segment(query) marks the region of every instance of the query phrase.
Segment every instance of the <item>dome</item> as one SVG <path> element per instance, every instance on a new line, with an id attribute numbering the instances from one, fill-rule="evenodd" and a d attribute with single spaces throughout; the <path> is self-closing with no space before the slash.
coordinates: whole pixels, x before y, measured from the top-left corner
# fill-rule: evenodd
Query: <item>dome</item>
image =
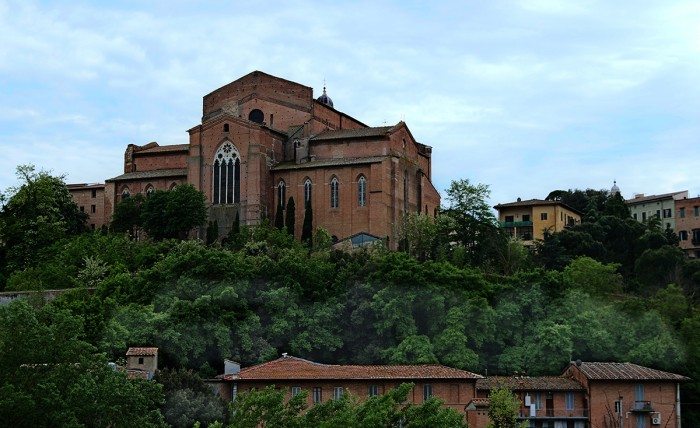
<path id="1" fill-rule="evenodd" d="M 331 107 L 333 107 L 333 102 L 331 98 L 327 95 L 326 91 L 326 87 L 324 85 L 323 90 L 323 94 L 319 97 L 316 100 Z"/>
<path id="2" fill-rule="evenodd" d="M 614 183 L 610 191 L 610 195 L 613 196 L 616 194 L 620 194 L 620 190 L 618 186 L 616 185 L 616 181 L 614 181 Z"/>

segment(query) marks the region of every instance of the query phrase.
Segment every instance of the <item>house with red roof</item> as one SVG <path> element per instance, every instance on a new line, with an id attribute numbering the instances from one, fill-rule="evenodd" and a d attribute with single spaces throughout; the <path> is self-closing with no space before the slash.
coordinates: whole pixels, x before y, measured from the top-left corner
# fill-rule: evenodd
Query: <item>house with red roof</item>
<path id="1" fill-rule="evenodd" d="M 476 381 L 483 377 L 467 371 L 434 364 L 408 365 L 345 365 L 325 364 L 283 354 L 279 359 L 238 370 L 235 364 L 228 363 L 229 373 L 219 376 L 219 394 L 226 399 L 234 399 L 238 393 L 254 389 L 261 389 L 272 384 L 287 392 L 287 398 L 306 390 L 309 405 L 338 398 L 344 394 L 350 393 L 362 399 L 381 394 L 404 383 L 413 383 L 414 387 L 408 397 L 409 402 L 420 404 L 434 395 L 444 401 L 445 405 L 463 414 L 466 404 L 474 398 Z"/>

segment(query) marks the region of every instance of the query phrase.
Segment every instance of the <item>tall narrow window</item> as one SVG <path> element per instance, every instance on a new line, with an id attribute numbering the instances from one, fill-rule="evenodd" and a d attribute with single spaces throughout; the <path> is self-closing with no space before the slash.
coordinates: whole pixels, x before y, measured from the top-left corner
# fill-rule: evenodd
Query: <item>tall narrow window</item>
<path id="1" fill-rule="evenodd" d="M 92 189 L 91 196 L 92 198 L 96 198 L 97 191 L 95 190 L 97 189 Z"/>
<path id="2" fill-rule="evenodd" d="M 343 387 L 334 387 L 333 394 L 333 399 L 337 400 L 342 398 L 344 391 Z"/>
<path id="3" fill-rule="evenodd" d="M 286 193 L 286 185 L 284 181 L 285 180 L 280 180 L 277 187 L 278 199 L 278 206 L 282 207 L 283 208 L 285 207 Z"/>
<path id="4" fill-rule="evenodd" d="M 565 399 L 566 410 L 573 410 L 574 408 L 574 393 L 572 392 L 566 392 Z"/>
<path id="5" fill-rule="evenodd" d="M 301 393 L 301 387 L 299 386 L 292 386 L 291 388 L 291 392 L 292 396 L 295 396 Z"/>
<path id="6" fill-rule="evenodd" d="M 418 213 L 422 212 L 421 211 L 422 201 L 422 177 L 423 173 L 422 170 L 418 170 L 416 174 L 416 208 Z"/>
<path id="7" fill-rule="evenodd" d="M 358 180 L 358 204 L 361 208 L 362 207 L 366 206 L 366 178 L 362 175 L 361 175 Z"/>
<path id="8" fill-rule="evenodd" d="M 147 185 L 145 192 L 147 197 L 151 195 L 154 191 L 154 188 L 151 184 Z"/>
<path id="9" fill-rule="evenodd" d="M 339 206 L 339 183 L 337 178 L 333 177 L 331 180 L 330 185 L 330 204 L 331 208 L 338 208 Z"/>
<path id="10" fill-rule="evenodd" d="M 406 169 L 404 172 L 403 182 L 403 186 L 404 208 L 404 212 L 408 212 L 408 207 L 409 203 L 408 199 L 409 197 L 408 184 L 408 174 Z"/>
<path id="11" fill-rule="evenodd" d="M 307 178 L 304 183 L 304 200 L 305 202 L 309 202 L 311 201 L 312 189 L 312 184 L 311 179 Z"/>
<path id="12" fill-rule="evenodd" d="M 425 384 L 423 387 L 423 392 L 424 400 L 427 400 L 432 397 L 433 393 L 432 386 L 431 384 Z"/>
<path id="13" fill-rule="evenodd" d="M 123 200 L 124 199 L 128 199 L 130 196 L 130 192 L 128 188 L 129 187 L 124 187 L 121 194 Z"/>
<path id="14" fill-rule="evenodd" d="M 322 401 L 322 388 L 320 387 L 313 387 L 312 392 L 312 399 L 314 404 L 319 403 Z"/>
<path id="15" fill-rule="evenodd" d="M 368 395 L 371 397 L 379 395 L 379 386 L 377 385 L 370 385 L 369 388 Z"/>
<path id="16" fill-rule="evenodd" d="M 239 202 L 240 176 L 240 156 L 234 145 L 230 142 L 226 140 L 216 152 L 213 164 L 212 182 L 213 182 L 212 202 L 215 204 L 231 204 Z"/>
<path id="17" fill-rule="evenodd" d="M 638 401 L 643 401 L 644 399 L 644 384 L 640 383 L 639 383 L 635 385 L 635 400 Z"/>
<path id="18" fill-rule="evenodd" d="M 224 124 L 223 128 L 223 132 L 229 132 L 229 124 Z"/>

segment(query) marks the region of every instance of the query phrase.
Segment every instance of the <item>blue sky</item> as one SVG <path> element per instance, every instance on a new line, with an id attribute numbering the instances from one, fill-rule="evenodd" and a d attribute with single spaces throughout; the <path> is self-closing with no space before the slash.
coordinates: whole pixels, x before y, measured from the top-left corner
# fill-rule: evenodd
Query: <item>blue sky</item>
<path id="1" fill-rule="evenodd" d="M 609 188 L 615 178 L 625 197 L 689 189 L 691 196 L 700 195 L 700 1 L 572 1 L 538 0 L 474 2 L 246 2 L 208 2 L 200 4 L 176 1 L 44 2 L 0 1 L 0 190 L 16 183 L 14 171 L 17 164 L 31 163 L 66 177 L 67 182 L 98 182 L 121 173 L 125 145 L 158 141 L 160 145 L 187 143 L 187 130 L 201 121 L 201 96 L 255 69 L 308 85 L 320 96 L 325 77 L 335 107 L 371 125 L 393 124 L 404 118 L 418 141 L 433 146 L 433 183 L 442 191 L 452 179 L 465 178 L 491 186 L 493 204 L 521 198 L 544 198 L 550 190 L 572 188 Z"/>

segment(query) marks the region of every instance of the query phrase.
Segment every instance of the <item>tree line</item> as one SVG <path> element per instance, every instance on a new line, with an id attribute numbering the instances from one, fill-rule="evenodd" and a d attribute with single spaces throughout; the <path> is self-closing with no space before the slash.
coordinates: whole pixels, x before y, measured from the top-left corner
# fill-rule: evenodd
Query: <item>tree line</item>
<path id="1" fill-rule="evenodd" d="M 23 397 L 22 408 L 14 398 L 0 398 L 0 418 L 22 416 L 18 409 L 40 409 L 44 399 L 35 387 L 40 372 L 29 370 L 27 364 L 48 364 L 40 370 L 54 372 L 44 390 L 68 391 L 89 384 L 84 393 L 96 398 L 105 382 L 125 395 L 143 391 L 146 410 L 119 398 L 99 405 L 141 413 L 143 423 L 189 426 L 196 421 L 231 423 L 231 409 L 206 393 L 198 379 L 221 373 L 223 358 L 233 358 L 245 366 L 273 359 L 283 352 L 321 362 L 345 364 L 439 363 L 480 373 L 559 374 L 570 360 L 627 361 L 688 375 L 694 380 L 683 385 L 683 402 L 698 402 L 700 339 L 696 333 L 700 325 L 696 293 L 700 284 L 700 263 L 682 257 L 673 236 L 653 222 L 642 224 L 631 219 L 618 199 L 602 191 L 588 191 L 584 222 L 562 232 L 548 234 L 533 253 L 502 233 L 487 203 L 488 187 L 458 179 L 447 191 L 447 203 L 436 219 L 413 213 L 396 227 L 402 251 L 394 252 L 376 246 L 350 252 L 333 250 L 328 234 L 316 229 L 311 243 L 296 241 L 286 228 L 267 224 L 254 227 L 236 226 L 225 240 L 182 240 L 189 229 L 162 225 L 163 234 L 147 232 L 150 239 L 135 241 L 132 227 L 92 233 L 80 228 L 81 213 L 71 208 L 70 196 L 59 178 L 26 170 L 22 185 L 5 195 L 0 216 L 1 286 L 8 290 L 66 288 L 73 290 L 50 303 L 18 302 L 0 308 L 0 358 L 7 369 L 0 378 L 4 397 Z M 103 371 L 107 361 L 118 361 L 129 346 L 158 346 L 162 366 L 167 369 L 156 383 L 121 383 L 117 375 Z M 102 425 L 81 418 L 79 402 L 88 402 L 84 395 L 52 403 L 49 413 L 60 413 L 77 424 Z M 142 199 L 141 211 L 152 199 L 162 210 L 192 201 L 165 192 Z M 688 425 L 698 422 L 698 408 L 683 408 Z M 560 192 L 551 197 L 563 198 L 578 191 Z M 118 209 L 136 202 L 136 198 L 119 203 Z M 353 410 L 335 409 L 349 419 Z M 75 361 L 83 365 L 94 369 L 76 370 Z M 277 398 L 263 397 L 272 406 Z M 36 416 L 35 425 L 46 425 Z M 74 378 L 78 370 L 85 379 Z"/>

